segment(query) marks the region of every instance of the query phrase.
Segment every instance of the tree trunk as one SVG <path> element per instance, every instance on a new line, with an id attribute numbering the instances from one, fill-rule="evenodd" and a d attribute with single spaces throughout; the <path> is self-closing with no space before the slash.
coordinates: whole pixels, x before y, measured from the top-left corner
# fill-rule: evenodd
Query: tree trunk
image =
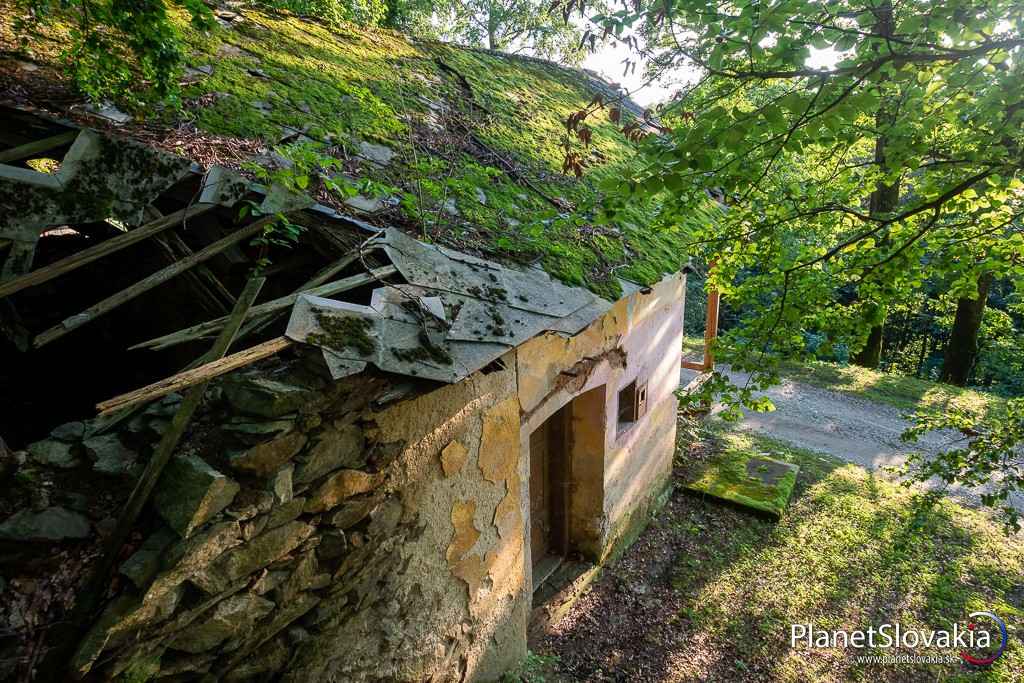
<path id="1" fill-rule="evenodd" d="M 992 273 L 983 273 L 978 280 L 978 295 L 974 298 L 959 298 L 949 341 L 946 348 L 940 381 L 958 386 L 965 386 L 975 365 L 978 353 L 978 336 L 989 289 L 993 278 Z"/>
<path id="2" fill-rule="evenodd" d="M 497 19 L 493 11 L 488 14 L 488 24 L 487 28 L 488 32 L 488 49 L 496 51 L 500 49 L 497 38 Z"/>
<path id="3" fill-rule="evenodd" d="M 878 368 L 881 357 L 883 334 L 884 330 L 883 323 L 881 323 L 872 327 L 870 331 L 864 347 L 858 352 L 854 358 L 854 363 L 860 366 L 868 368 Z"/>
<path id="4" fill-rule="evenodd" d="M 880 321 L 871 328 L 865 346 L 854 356 L 853 363 L 868 368 L 878 368 L 881 359 L 885 316 L 885 302 L 878 302 L 881 309 Z M 897 207 L 899 200 L 899 183 L 887 184 L 880 182 L 870 196 L 869 212 L 872 217 L 887 214 Z M 878 35 L 889 37 L 893 35 L 893 10 L 890 0 L 884 0 L 875 11 L 876 21 L 875 30 Z M 874 164 L 881 171 L 886 171 L 886 137 L 880 133 L 875 142 Z M 886 104 L 883 98 L 881 107 L 876 115 L 876 124 L 879 132 L 894 124 L 894 113 Z M 885 246 L 888 240 L 883 240 L 879 246 Z"/>

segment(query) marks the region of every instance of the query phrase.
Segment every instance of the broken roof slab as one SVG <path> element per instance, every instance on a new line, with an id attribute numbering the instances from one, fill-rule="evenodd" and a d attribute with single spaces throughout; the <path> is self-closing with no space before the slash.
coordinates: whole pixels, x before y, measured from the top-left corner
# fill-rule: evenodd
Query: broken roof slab
<path id="1" fill-rule="evenodd" d="M 390 228 L 363 246 L 383 249 L 408 284 L 386 285 L 373 291 L 370 307 L 303 295 L 296 302 L 285 334 L 291 339 L 320 347 L 334 379 L 361 371 L 370 363 L 384 371 L 454 383 L 497 359 L 508 350 L 545 331 L 575 334 L 611 307 L 610 303 L 583 289 L 569 287 L 552 280 L 545 272 L 534 269 L 520 271 L 438 246 L 425 244 Z"/>

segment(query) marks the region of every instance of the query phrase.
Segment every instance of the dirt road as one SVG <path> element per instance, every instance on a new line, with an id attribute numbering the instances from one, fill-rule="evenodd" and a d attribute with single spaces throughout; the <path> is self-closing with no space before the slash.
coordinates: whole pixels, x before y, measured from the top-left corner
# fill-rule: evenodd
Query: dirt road
<path id="1" fill-rule="evenodd" d="M 900 435 L 909 424 L 897 408 L 844 393 L 784 379 L 782 383 L 765 392 L 777 409 L 769 413 L 750 413 L 737 425 L 737 429 L 757 433 L 784 441 L 794 446 L 826 453 L 873 470 L 903 464 L 910 453 L 916 451 L 935 453 L 951 447 L 961 436 L 953 431 L 927 434 L 916 444 L 907 444 L 900 441 Z M 951 487 L 947 493 L 969 504 L 978 505 L 978 493 L 960 487 Z M 732 371 L 725 367 L 718 369 L 729 375 L 733 382 L 742 385 L 748 378 L 748 374 Z M 681 370 L 681 386 L 685 386 L 698 373 L 688 370 Z M 1024 512 L 1024 496 L 1018 495 L 1011 501 L 1015 508 Z"/>

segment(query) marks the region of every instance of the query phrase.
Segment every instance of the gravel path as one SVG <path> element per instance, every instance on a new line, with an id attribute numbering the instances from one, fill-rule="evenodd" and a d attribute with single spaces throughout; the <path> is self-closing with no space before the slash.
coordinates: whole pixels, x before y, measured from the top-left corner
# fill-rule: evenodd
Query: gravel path
<path id="1" fill-rule="evenodd" d="M 777 409 L 770 413 L 753 413 L 745 411 L 746 417 L 735 427 L 741 431 L 754 432 L 784 441 L 794 446 L 827 453 L 846 461 L 874 470 L 887 466 L 898 466 L 904 463 L 909 453 L 916 451 L 935 453 L 950 447 L 961 435 L 951 431 L 927 433 L 915 445 L 900 442 L 899 436 L 909 424 L 899 409 L 848 394 L 784 379 L 782 383 L 765 391 Z M 979 502 L 977 492 L 959 487 L 950 487 L 948 493 L 966 503 L 976 506 Z M 742 385 L 748 378 L 747 374 L 720 367 L 735 383 Z M 698 374 L 685 368 L 680 374 L 683 387 Z M 1015 508 L 1024 512 L 1024 496 L 1018 495 L 1010 500 Z M 931 485 L 938 487 L 941 483 L 936 481 Z"/>

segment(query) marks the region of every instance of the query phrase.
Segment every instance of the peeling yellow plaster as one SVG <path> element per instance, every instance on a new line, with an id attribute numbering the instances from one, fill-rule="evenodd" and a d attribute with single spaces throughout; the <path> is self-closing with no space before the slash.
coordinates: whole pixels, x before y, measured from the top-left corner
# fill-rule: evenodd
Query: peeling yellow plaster
<path id="1" fill-rule="evenodd" d="M 452 574 L 466 582 L 468 588 L 470 604 L 475 601 L 479 592 L 484 576 L 484 564 L 479 555 L 472 554 L 466 557 L 453 567 Z"/>
<path id="2" fill-rule="evenodd" d="M 483 476 L 489 481 L 496 483 L 508 478 L 514 470 L 518 460 L 518 451 L 511 445 L 519 443 L 519 404 L 515 398 L 509 398 L 495 405 L 484 414 L 478 463 Z"/>
<path id="3" fill-rule="evenodd" d="M 499 537 L 505 539 L 512 535 L 522 534 L 522 529 L 520 509 L 521 505 L 521 497 L 519 477 L 517 472 L 513 472 L 513 476 L 509 477 L 507 481 L 507 493 L 495 509 L 493 524 L 497 528 Z"/>
<path id="4" fill-rule="evenodd" d="M 446 446 L 441 452 L 440 457 L 443 471 L 446 477 L 450 477 L 459 472 L 464 465 L 468 457 L 469 453 L 466 447 L 458 441 L 453 441 Z"/>
<path id="5" fill-rule="evenodd" d="M 476 502 L 472 500 L 456 501 L 451 511 L 451 519 L 454 529 L 453 537 L 447 549 L 447 559 L 449 566 L 454 569 L 456 565 L 475 544 L 481 535 L 479 530 L 475 527 L 474 520 L 476 509 Z"/>

